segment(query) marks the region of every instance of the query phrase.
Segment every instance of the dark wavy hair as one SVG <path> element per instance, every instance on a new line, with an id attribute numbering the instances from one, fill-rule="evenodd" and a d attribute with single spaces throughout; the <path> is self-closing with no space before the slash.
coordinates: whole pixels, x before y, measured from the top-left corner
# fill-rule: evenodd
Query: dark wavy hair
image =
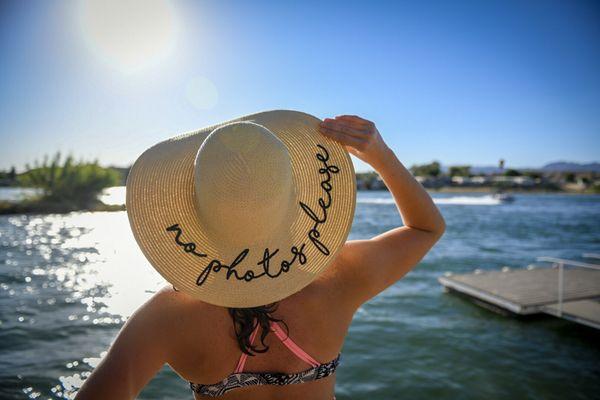
<path id="1" fill-rule="evenodd" d="M 239 348 L 244 353 L 253 356 L 257 353 L 266 353 L 270 347 L 265 344 L 265 339 L 270 331 L 270 322 L 283 322 L 286 330 L 289 334 L 289 329 L 283 320 L 275 318 L 271 315 L 278 308 L 278 302 L 267 305 L 249 308 L 227 308 L 233 320 L 235 333 Z M 250 343 L 250 338 L 254 330 L 259 324 L 262 329 L 260 340 L 262 347 L 261 349 L 259 345 Z"/>

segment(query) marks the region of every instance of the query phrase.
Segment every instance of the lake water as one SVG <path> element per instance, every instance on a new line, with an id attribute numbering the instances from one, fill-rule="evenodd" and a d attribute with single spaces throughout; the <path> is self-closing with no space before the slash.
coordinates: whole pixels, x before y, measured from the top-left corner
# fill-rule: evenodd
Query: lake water
<path id="1" fill-rule="evenodd" d="M 517 319 L 500 316 L 442 291 L 436 279 L 445 272 L 469 272 L 476 268 L 524 267 L 542 255 L 579 259 L 585 252 L 600 252 L 600 196 L 566 195 L 516 195 L 515 203 L 501 204 L 490 196 L 466 194 L 433 194 L 447 222 L 447 234 L 407 277 L 362 307 L 356 315 L 343 349 L 344 356 L 338 374 L 336 392 L 338 399 L 582 399 L 600 398 L 600 332 L 551 317 Z M 125 212 L 58 215 L 0 217 L 0 399 L 43 398 L 69 398 L 99 360 L 127 316 L 163 284 L 160 277 L 147 264 L 132 237 Z M 388 192 L 360 192 L 350 239 L 367 238 L 399 225 L 401 221 Z M 186 384 L 166 367 L 141 394 L 140 399 L 192 399 Z"/>
<path id="2" fill-rule="evenodd" d="M 43 194 L 40 189 L 33 188 L 11 187 L 0 187 L 0 201 L 5 201 L 13 203 L 18 202 L 24 199 Z M 118 186 L 105 189 L 99 197 L 100 200 L 109 205 L 119 205 L 125 203 L 125 186 Z"/>
<path id="3" fill-rule="evenodd" d="M 0 187 L 0 201 L 14 202 L 18 202 L 24 199 L 32 197 L 41 194 L 42 192 L 41 190 L 34 188 L 8 187 Z"/>

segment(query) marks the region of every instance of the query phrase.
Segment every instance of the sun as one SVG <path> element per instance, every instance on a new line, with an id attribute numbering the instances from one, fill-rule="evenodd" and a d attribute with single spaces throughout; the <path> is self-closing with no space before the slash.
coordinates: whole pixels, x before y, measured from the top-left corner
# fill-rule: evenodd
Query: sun
<path id="1" fill-rule="evenodd" d="M 80 17 L 81 25 L 86 43 L 93 53 L 108 64 L 126 73 L 136 72 L 149 66 L 154 65 L 165 59 L 174 45 L 175 37 L 175 17 L 172 5 L 165 0 L 89 0 L 81 4 Z"/>

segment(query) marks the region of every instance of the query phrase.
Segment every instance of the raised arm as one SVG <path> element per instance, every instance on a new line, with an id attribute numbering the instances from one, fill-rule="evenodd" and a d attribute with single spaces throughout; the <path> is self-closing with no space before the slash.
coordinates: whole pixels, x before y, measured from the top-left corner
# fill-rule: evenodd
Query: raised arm
<path id="1" fill-rule="evenodd" d="M 167 355 L 170 346 L 172 333 L 169 329 L 174 325 L 170 323 L 170 316 L 175 314 L 173 296 L 170 290 L 162 289 L 137 310 L 127 321 L 122 328 L 107 354 L 86 380 L 76 395 L 75 400 L 94 400 L 99 399 L 130 400 L 135 398 L 142 389 L 167 361 Z"/>
<path id="2" fill-rule="evenodd" d="M 338 254 L 334 273 L 336 285 L 334 290 L 336 297 L 353 310 L 400 279 L 420 261 L 442 235 L 445 229 L 444 219 L 426 191 L 413 177 L 384 142 L 374 123 L 356 116 L 343 115 L 332 119 L 324 119 L 320 129 L 322 134 L 344 145 L 349 152 L 372 166 L 379 174 L 393 196 L 404 225 L 393 229 L 366 240 L 352 240 L 347 242 Z"/>

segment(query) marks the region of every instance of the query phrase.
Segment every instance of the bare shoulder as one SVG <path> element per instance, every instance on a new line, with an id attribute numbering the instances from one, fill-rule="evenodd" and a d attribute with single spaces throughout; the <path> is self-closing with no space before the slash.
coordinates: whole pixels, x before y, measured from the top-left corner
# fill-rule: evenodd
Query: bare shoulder
<path id="1" fill-rule="evenodd" d="M 181 291 L 176 289 L 171 285 L 167 284 L 152 296 L 151 301 L 154 307 L 184 307 L 191 304 L 195 302 L 196 300 Z"/>
<path id="2" fill-rule="evenodd" d="M 383 233 L 369 239 L 347 241 L 336 255 L 336 259 L 323 275 L 321 282 L 327 289 L 328 295 L 338 308 L 353 313 L 364 303 L 398 281 L 414 267 L 425 255 L 441 236 L 441 232 L 429 232 L 404 226 Z"/>
<path id="3" fill-rule="evenodd" d="M 81 388 L 77 396 L 78 399 L 115 399 L 134 398 L 137 394 L 165 363 L 169 361 L 173 348 L 173 337 L 177 333 L 174 322 L 179 317 L 180 311 L 187 300 L 182 294 L 175 291 L 171 288 L 165 287 L 156 293 L 136 310 L 127 320 L 103 359 Z"/>
<path id="4" fill-rule="evenodd" d="M 157 335 L 163 335 L 169 337 L 173 335 L 172 328 L 185 319 L 185 315 L 193 307 L 197 310 L 203 303 L 191 297 L 180 291 L 175 290 L 171 285 L 166 285 L 157 292 L 141 306 L 136 311 L 130 318 L 131 321 L 135 320 L 135 325 L 142 329 L 151 329 Z"/>
<path id="5" fill-rule="evenodd" d="M 346 269 L 344 265 L 347 261 L 348 257 L 345 253 L 352 250 L 347 248 L 347 243 L 339 250 L 334 259 L 324 272 L 307 288 L 312 291 L 310 298 L 322 304 L 329 304 L 339 311 L 345 310 L 352 314 L 354 313 L 353 304 L 345 301 L 345 297 L 340 295 L 344 291 L 343 287 L 346 280 Z"/>
<path id="6" fill-rule="evenodd" d="M 142 305 L 138 311 L 155 314 L 157 316 L 166 316 L 186 306 L 189 302 L 189 297 L 181 292 L 176 290 L 170 285 L 166 285 L 154 294 L 152 296 L 147 302 Z"/>

